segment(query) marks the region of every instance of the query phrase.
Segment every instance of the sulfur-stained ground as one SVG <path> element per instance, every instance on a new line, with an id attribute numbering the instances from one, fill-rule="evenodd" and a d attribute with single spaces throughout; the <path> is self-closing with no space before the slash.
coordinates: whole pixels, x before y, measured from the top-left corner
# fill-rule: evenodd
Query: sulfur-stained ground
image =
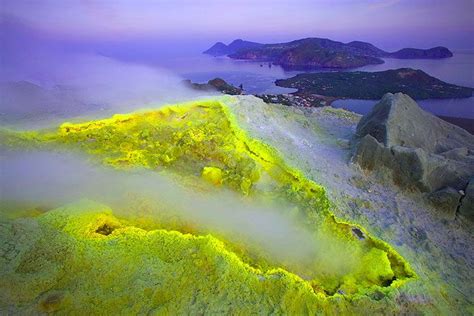
<path id="1" fill-rule="evenodd" d="M 241 245 L 219 233 L 195 227 L 184 219 L 153 218 L 154 213 L 142 213 L 137 209 L 134 216 L 125 216 L 102 204 L 89 200 L 82 200 L 50 210 L 35 208 L 12 218 L 2 217 L 1 243 L 0 304 L 4 313 L 115 314 L 328 314 L 401 313 L 465 314 L 472 309 L 472 237 L 465 223 L 434 212 L 414 193 L 401 192 L 389 183 L 381 183 L 350 164 L 350 139 L 359 117 L 351 113 L 330 108 L 305 110 L 266 104 L 253 96 L 239 97 L 189 103 L 156 111 L 114 116 L 109 119 L 75 124 L 65 123 L 58 128 L 26 133 L 2 131 L 1 139 L 4 147 L 26 150 L 60 150 L 79 151 L 123 174 L 138 166 L 152 172 L 174 174 L 175 180 L 204 196 L 210 191 L 231 190 L 244 200 L 282 200 L 295 206 L 294 218 L 300 227 L 330 241 L 325 251 L 330 254 L 336 249 L 346 260 L 357 262 L 342 273 L 327 272 L 325 258 L 302 263 L 289 260 L 277 260 L 265 250 Z"/>

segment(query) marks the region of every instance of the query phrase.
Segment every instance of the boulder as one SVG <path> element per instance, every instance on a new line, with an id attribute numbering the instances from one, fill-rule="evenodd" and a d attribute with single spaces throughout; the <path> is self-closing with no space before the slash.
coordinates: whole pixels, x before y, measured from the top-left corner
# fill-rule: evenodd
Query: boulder
<path id="1" fill-rule="evenodd" d="M 359 139 L 369 134 L 387 147 L 391 147 L 396 145 L 415 148 L 421 148 L 430 153 L 442 153 L 453 149 L 465 147 L 469 150 L 474 150 L 474 136 L 463 129 L 454 125 L 444 121 L 433 115 L 421 109 L 414 100 L 407 95 L 400 93 L 393 94 L 388 92 L 383 97 L 380 102 L 375 105 L 371 112 L 364 116 L 358 124 L 356 133 Z"/>
<path id="2" fill-rule="evenodd" d="M 464 189 L 470 175 L 474 174 L 474 165 L 463 162 L 445 158 L 442 156 L 428 153 L 420 148 L 412 148 L 401 146 L 394 146 L 390 148 L 385 146 L 370 135 L 365 135 L 358 143 L 354 154 L 352 160 L 366 170 L 375 171 L 380 175 L 392 179 L 394 183 L 401 187 L 408 189 L 417 190 L 424 192 L 433 192 L 447 186 L 449 186 L 457 190 Z"/>
<path id="3" fill-rule="evenodd" d="M 460 196 L 458 191 L 466 188 L 470 178 L 474 176 L 474 136 L 462 129 L 444 121 L 423 110 L 408 96 L 400 93 L 394 94 L 388 93 L 374 106 L 373 110 L 362 118 L 357 127 L 355 152 L 352 159 L 364 169 L 373 171 L 385 178 L 390 178 L 394 183 L 403 188 L 427 193 L 428 200 L 436 206 L 454 214 L 459 204 Z M 472 208 L 471 200 L 465 197 L 467 208 Z"/>

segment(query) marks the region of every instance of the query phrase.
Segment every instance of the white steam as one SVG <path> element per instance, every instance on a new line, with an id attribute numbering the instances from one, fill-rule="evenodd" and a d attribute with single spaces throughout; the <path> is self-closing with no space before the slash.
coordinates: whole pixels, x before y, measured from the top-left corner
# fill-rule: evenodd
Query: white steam
<path id="1" fill-rule="evenodd" d="M 64 153 L 28 152 L 3 152 L 0 160 L 1 180 L 1 200 L 12 205 L 25 204 L 55 207 L 84 198 L 91 199 L 111 206 L 116 213 L 127 216 L 135 212 L 129 196 L 139 196 L 156 205 L 161 205 L 153 211 L 159 212 L 165 208 L 167 212 L 191 222 L 202 231 L 215 233 L 232 242 L 243 244 L 248 248 L 262 250 L 276 263 L 294 266 L 309 266 L 315 264 L 319 270 L 313 273 L 332 273 L 345 274 L 355 267 L 350 252 L 341 242 L 327 236 L 308 231 L 296 223 L 295 219 L 285 215 L 290 213 L 290 207 L 282 205 L 263 205 L 224 190 L 218 190 L 214 193 L 196 193 L 176 184 L 168 178 L 150 170 L 120 171 L 92 164 L 83 158 Z"/>

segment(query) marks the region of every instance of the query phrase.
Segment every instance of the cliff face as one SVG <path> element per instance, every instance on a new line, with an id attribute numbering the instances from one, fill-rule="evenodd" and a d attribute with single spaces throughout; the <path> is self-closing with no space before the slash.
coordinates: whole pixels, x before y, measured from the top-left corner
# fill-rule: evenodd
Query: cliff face
<path id="1" fill-rule="evenodd" d="M 284 43 L 270 44 L 263 44 L 238 40 L 234 41 L 228 47 L 221 43 L 216 44 L 204 53 L 216 56 L 227 55 L 232 58 L 260 61 L 266 61 L 275 63 L 287 68 L 298 68 L 302 69 L 321 68 L 352 68 L 372 64 L 384 63 L 381 57 L 402 58 L 442 58 L 451 57 L 452 53 L 446 47 L 437 47 L 429 49 L 418 49 L 408 48 L 392 53 L 380 49 L 369 43 L 359 41 L 355 41 L 348 43 L 344 43 L 322 38 L 307 38 Z"/>

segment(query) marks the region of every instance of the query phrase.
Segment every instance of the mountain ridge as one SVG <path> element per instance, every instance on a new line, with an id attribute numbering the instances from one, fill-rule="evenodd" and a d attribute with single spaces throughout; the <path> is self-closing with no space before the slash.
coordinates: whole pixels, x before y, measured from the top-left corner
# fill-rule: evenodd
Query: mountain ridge
<path id="1" fill-rule="evenodd" d="M 227 56 L 234 59 L 250 60 L 264 62 L 271 62 L 288 69 L 300 69 L 333 68 L 338 69 L 353 68 L 373 64 L 380 64 L 385 62 L 380 58 L 416 59 L 435 59 L 448 58 L 454 56 L 448 48 L 440 46 L 427 49 L 409 48 L 403 48 L 394 52 L 388 52 L 381 49 L 370 43 L 361 41 L 353 41 L 346 43 L 336 41 L 326 38 L 309 37 L 288 42 L 268 44 L 247 41 L 240 39 L 235 40 L 228 45 L 218 42 L 202 53 L 214 56 Z"/>

